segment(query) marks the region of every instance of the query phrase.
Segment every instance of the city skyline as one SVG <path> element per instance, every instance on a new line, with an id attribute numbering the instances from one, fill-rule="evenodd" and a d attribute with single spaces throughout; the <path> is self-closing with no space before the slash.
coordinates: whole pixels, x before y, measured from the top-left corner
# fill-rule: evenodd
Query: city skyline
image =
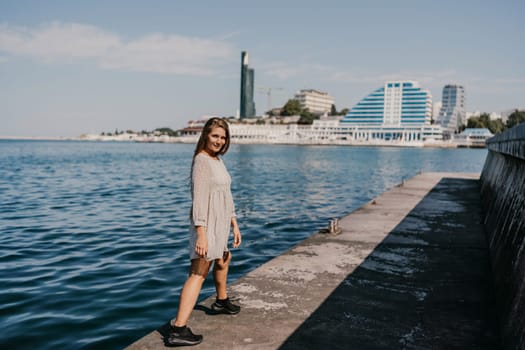
<path id="1" fill-rule="evenodd" d="M 96 1 L 85 3 L 52 0 L 44 2 L 22 0 L 16 2 L 0 1 L 0 136 L 74 136 L 118 129 L 152 130 L 158 127 L 183 128 L 188 120 L 210 115 L 235 116 L 239 108 L 239 56 L 242 50 L 250 54 L 250 67 L 255 70 L 254 98 L 258 116 L 267 109 L 268 89 L 272 89 L 272 107 L 281 106 L 300 89 L 314 89 L 326 92 L 334 97 L 337 109 L 351 108 L 369 93 L 391 80 L 413 80 L 432 93 L 434 103 L 440 101 L 442 88 L 449 83 L 465 86 L 467 111 L 498 112 L 524 106 L 525 74 L 521 60 L 525 50 L 521 41 L 525 33 L 520 16 L 525 7 L 521 1 L 477 1 L 426 3 L 415 1 L 388 1 L 364 2 L 327 1 L 322 4 L 312 1 L 266 2 L 262 5 L 250 6 L 241 1 L 207 2 L 188 4 L 156 0 L 147 4 L 137 1 Z"/>

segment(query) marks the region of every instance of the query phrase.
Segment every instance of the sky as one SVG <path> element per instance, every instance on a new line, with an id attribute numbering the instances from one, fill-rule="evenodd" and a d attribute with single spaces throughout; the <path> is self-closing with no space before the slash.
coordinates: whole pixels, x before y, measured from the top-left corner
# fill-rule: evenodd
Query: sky
<path id="1" fill-rule="evenodd" d="M 459 0 L 309 1 L 251 1 L 85 0 L 0 0 L 0 136 L 69 137 L 119 130 L 153 130 L 160 127 L 183 128 L 188 121 L 213 116 L 235 116 L 239 108 L 241 51 L 248 51 L 249 66 L 255 70 L 254 97 L 258 116 L 271 107 L 280 107 L 300 89 L 314 89 L 326 92 L 335 98 L 336 109 L 350 108 L 371 92 L 390 80 L 413 80 L 432 93 L 434 103 L 440 102 L 443 85 L 454 83 L 465 86 L 467 111 L 498 112 L 525 106 L 525 26 L 523 20 L 525 0 Z"/>

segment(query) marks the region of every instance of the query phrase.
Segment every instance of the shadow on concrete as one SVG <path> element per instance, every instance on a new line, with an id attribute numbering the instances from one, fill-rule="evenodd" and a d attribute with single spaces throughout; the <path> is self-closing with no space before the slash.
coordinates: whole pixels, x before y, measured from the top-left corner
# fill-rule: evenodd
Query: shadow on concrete
<path id="1" fill-rule="evenodd" d="M 165 346 L 167 346 L 167 340 L 171 332 L 170 321 L 167 322 L 156 330 L 160 335 L 160 336 L 163 340 Z"/>
<path id="2" fill-rule="evenodd" d="M 160 327 L 156 329 L 160 336 L 163 340 L 165 346 L 169 346 L 167 342 L 167 340 L 169 337 L 171 332 L 171 328 L 170 324 L 171 320 L 168 320 L 165 324 Z M 201 304 L 196 304 L 193 310 L 201 311 L 205 313 L 206 315 L 211 316 L 221 315 L 223 314 L 219 312 L 212 309 L 211 308 Z"/>
<path id="3" fill-rule="evenodd" d="M 482 223 L 478 180 L 443 178 L 376 248 L 333 292 L 323 303 L 281 346 L 280 350 L 301 349 L 499 349 L 500 344 L 488 250 Z"/>

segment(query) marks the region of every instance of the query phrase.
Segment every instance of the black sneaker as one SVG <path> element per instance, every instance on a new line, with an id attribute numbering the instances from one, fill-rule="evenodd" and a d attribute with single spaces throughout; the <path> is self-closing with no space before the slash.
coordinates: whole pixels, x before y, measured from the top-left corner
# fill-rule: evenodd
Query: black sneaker
<path id="1" fill-rule="evenodd" d="M 175 327 L 170 324 L 171 332 L 168 338 L 166 339 L 165 344 L 167 346 L 187 346 L 196 345 L 202 342 L 204 336 L 198 335 L 193 334 L 190 328 L 186 326 L 182 327 Z"/>
<path id="2" fill-rule="evenodd" d="M 217 299 L 211 306 L 211 308 L 215 311 L 219 313 L 230 314 L 236 314 L 240 312 L 241 307 L 232 303 L 229 298 L 227 298 L 223 300 Z"/>

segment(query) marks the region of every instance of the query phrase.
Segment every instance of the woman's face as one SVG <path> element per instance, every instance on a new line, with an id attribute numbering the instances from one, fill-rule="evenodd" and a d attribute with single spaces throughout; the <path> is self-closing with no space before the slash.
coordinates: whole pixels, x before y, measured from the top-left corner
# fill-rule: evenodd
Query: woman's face
<path id="1" fill-rule="evenodd" d="M 215 156 L 219 153 L 226 142 L 226 132 L 223 128 L 219 127 L 214 127 L 208 135 L 206 143 L 205 150 L 210 156 Z"/>

